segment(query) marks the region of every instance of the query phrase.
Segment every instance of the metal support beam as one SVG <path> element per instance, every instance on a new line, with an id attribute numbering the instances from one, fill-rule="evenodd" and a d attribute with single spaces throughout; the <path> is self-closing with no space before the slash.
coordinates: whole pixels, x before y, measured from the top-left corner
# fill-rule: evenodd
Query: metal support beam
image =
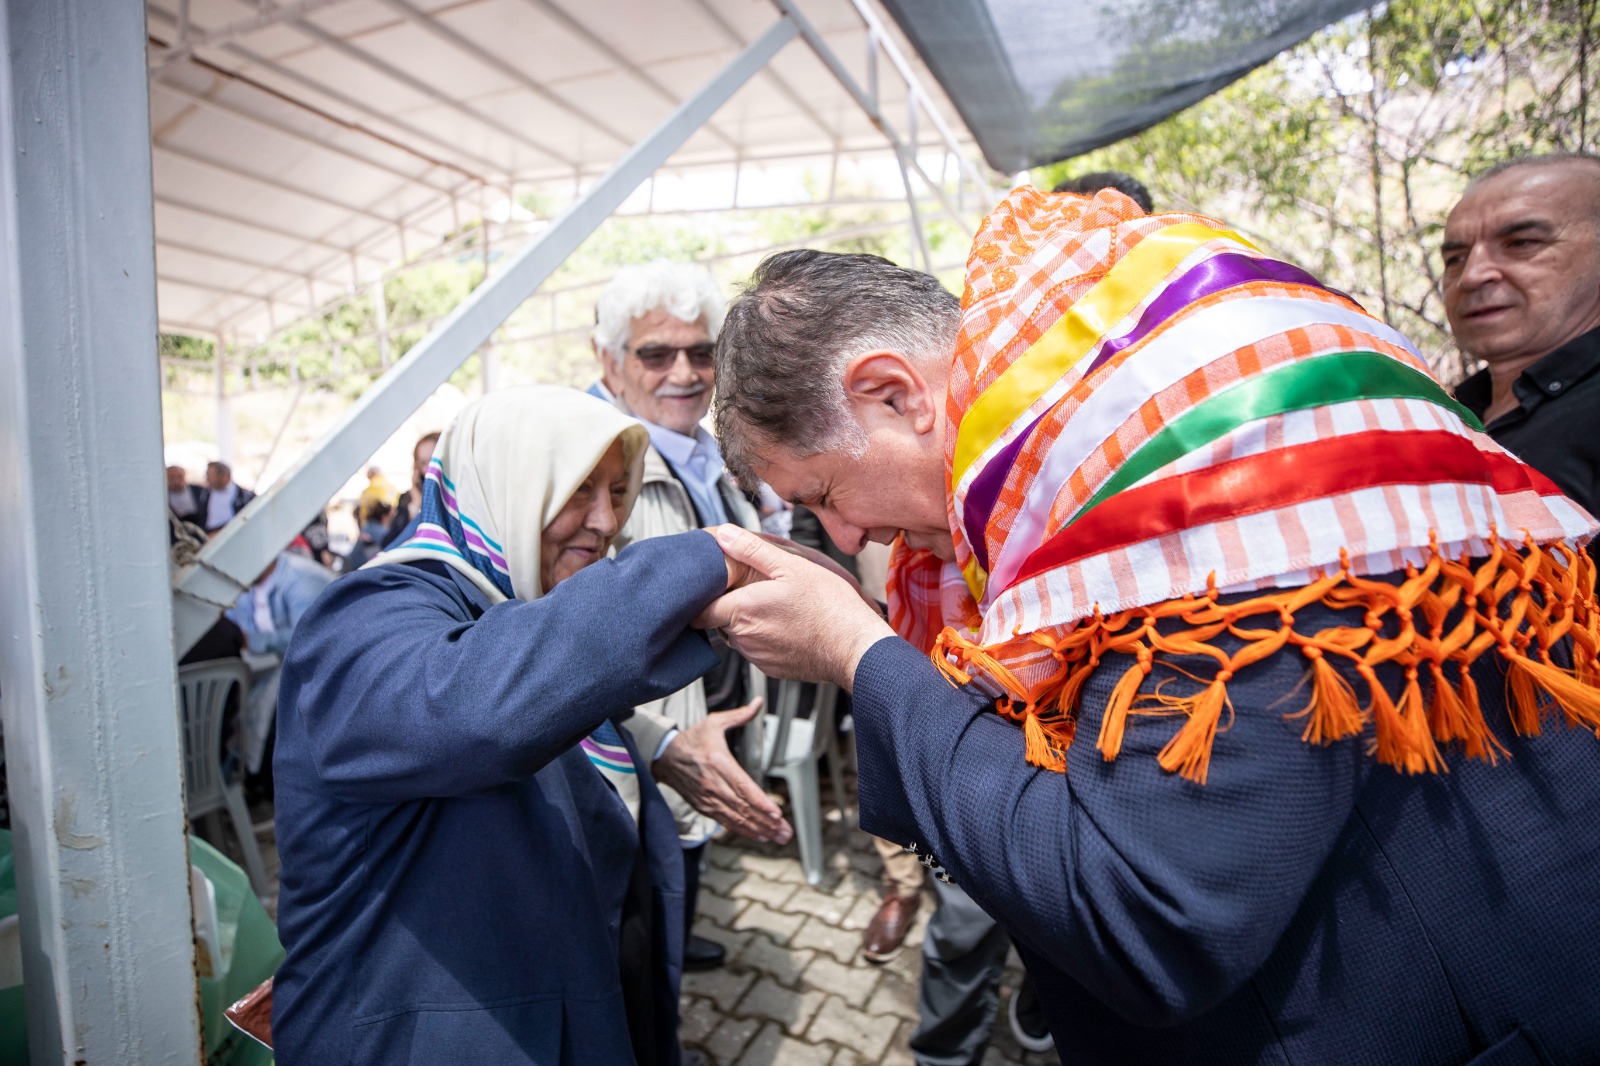
<path id="1" fill-rule="evenodd" d="M 794 22 L 781 18 L 626 155 L 535 241 L 475 290 L 349 410 L 337 426 L 271 488 L 255 500 L 202 551 L 199 562 L 175 576 L 175 643 L 185 651 L 373 452 L 442 383 L 482 344 L 648 176 L 668 159 L 797 33 Z"/>
<path id="2" fill-rule="evenodd" d="M 151 65 L 157 70 L 179 60 L 187 58 L 197 49 L 218 46 L 260 31 L 290 19 L 303 17 L 323 8 L 330 7 L 346 0 L 301 0 L 297 3 L 275 5 L 263 3 L 261 14 L 222 26 L 214 30 L 195 33 L 188 21 L 188 0 L 182 0 L 178 21 L 179 31 L 177 41 L 167 50 L 151 56 Z"/>
<path id="3" fill-rule="evenodd" d="M 144 13 L 139 5 L 102 0 L 5 0 L 0 15 L 0 400 L 0 683 L 32 1063 L 193 1065 L 201 1056 L 169 597 L 167 523 L 160 491 L 162 449 Z"/>
<path id="4" fill-rule="evenodd" d="M 875 85 L 872 93 L 860 86 L 820 34 L 799 11 L 794 0 L 771 0 L 777 9 L 797 24 L 800 34 L 817 57 L 830 71 L 889 142 L 901 160 L 901 165 L 917 174 L 931 190 L 942 208 L 957 224 L 970 231 L 975 228 L 973 222 L 960 214 L 943 189 L 924 172 L 916 156 L 915 145 L 907 146 L 884 117 L 879 107 Z M 887 42 L 874 18 L 868 20 L 875 39 L 901 72 L 909 89 L 915 91 L 918 84 L 897 54 L 887 49 Z M 875 60 L 868 71 L 875 83 Z M 933 115 L 936 127 L 942 128 L 942 121 Z M 877 48 L 869 52 L 869 59 L 877 54 Z"/>

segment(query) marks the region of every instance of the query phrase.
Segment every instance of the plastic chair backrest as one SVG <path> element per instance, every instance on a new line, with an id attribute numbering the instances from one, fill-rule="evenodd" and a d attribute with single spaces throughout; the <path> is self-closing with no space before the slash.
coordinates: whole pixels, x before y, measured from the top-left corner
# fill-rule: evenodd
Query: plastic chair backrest
<path id="1" fill-rule="evenodd" d="M 241 709 L 251 680 L 250 670 L 240 659 L 228 657 L 179 667 L 179 701 L 182 717 L 187 811 L 191 819 L 222 808 L 225 804 L 220 731 L 229 693 L 237 686 L 239 705 Z"/>
<path id="2" fill-rule="evenodd" d="M 812 689 L 809 719 L 812 723 L 811 748 L 806 758 L 816 760 L 827 750 L 829 738 L 833 732 L 839 688 L 831 683 L 812 684 L 793 680 L 782 680 L 779 684 L 771 721 L 766 728 L 772 735 L 760 768 L 762 776 L 773 774 L 777 767 L 795 761 L 786 758 L 792 723 L 802 715 L 801 698 L 807 688 Z"/>

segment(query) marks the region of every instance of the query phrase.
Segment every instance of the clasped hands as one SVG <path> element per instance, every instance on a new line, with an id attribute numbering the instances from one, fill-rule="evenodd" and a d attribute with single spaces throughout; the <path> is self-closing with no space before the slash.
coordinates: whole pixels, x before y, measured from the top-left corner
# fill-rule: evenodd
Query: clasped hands
<path id="1" fill-rule="evenodd" d="M 755 534 L 732 524 L 711 529 L 724 553 L 728 569 L 727 592 L 710 604 L 695 621 L 696 627 L 721 629 L 730 644 L 769 677 L 832 682 L 849 691 L 859 659 L 874 642 L 893 633 L 854 578 L 824 555 L 792 543 Z M 743 707 L 713 714 L 677 735 L 652 767 L 658 779 L 676 789 L 694 808 L 749 839 L 786 843 L 793 831 L 778 808 L 735 760 L 726 741 L 726 731 L 749 721 L 761 711 L 762 698 Z"/>
<path id="2" fill-rule="evenodd" d="M 728 569 L 728 590 L 701 613 L 694 625 L 721 630 L 729 644 L 770 677 L 831 682 L 849 692 L 859 660 L 875 642 L 894 633 L 871 600 L 867 598 L 853 577 L 821 553 L 784 541 L 755 534 L 732 524 L 710 529 L 724 553 Z"/>

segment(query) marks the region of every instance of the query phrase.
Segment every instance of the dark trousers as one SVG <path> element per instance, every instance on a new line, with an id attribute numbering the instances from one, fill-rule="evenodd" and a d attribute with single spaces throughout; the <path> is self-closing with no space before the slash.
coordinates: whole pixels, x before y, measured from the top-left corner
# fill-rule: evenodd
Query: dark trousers
<path id="1" fill-rule="evenodd" d="M 926 928 L 923 946 L 924 967 L 920 985 L 919 1022 L 908 1043 L 918 1066 L 975 1066 L 983 1060 L 995 1020 L 1001 980 L 1010 944 L 1005 931 L 956 885 L 933 881 L 938 905 Z"/>
<path id="2" fill-rule="evenodd" d="M 685 867 L 685 887 L 684 891 L 685 911 L 684 928 L 686 941 L 691 936 L 697 908 L 697 900 L 701 868 L 707 844 L 703 843 L 692 847 L 685 848 L 683 852 Z"/>

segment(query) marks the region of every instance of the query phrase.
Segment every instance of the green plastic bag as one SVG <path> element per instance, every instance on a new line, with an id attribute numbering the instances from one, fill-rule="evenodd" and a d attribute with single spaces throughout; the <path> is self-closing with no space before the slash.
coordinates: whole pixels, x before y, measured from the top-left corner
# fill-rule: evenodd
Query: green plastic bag
<path id="1" fill-rule="evenodd" d="M 272 1052 L 234 1028 L 223 1015 L 223 1010 L 274 973 L 285 955 L 272 922 L 251 889 L 246 873 L 200 838 L 190 836 L 190 860 L 212 883 L 216 904 L 220 975 L 200 978 L 200 997 L 205 1048 L 208 1066 L 273 1066 Z M 23 986 L 0 989 L 0 1062 L 27 1062 L 26 1012 Z M 0 829 L 0 920 L 16 913 L 17 904 L 11 833 Z"/>

